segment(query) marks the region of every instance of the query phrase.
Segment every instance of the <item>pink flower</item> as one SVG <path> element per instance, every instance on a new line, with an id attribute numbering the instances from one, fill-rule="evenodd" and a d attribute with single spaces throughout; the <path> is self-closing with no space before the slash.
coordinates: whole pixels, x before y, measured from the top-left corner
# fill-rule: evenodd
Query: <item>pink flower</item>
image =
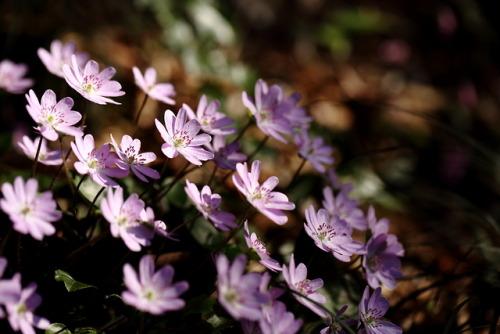
<path id="1" fill-rule="evenodd" d="M 153 209 L 150 207 L 146 207 L 140 214 L 140 221 L 151 229 L 157 234 L 163 237 L 169 238 L 170 240 L 179 241 L 173 237 L 171 233 L 167 232 L 167 226 L 163 221 L 155 219 L 155 215 Z"/>
<path id="2" fill-rule="evenodd" d="M 35 334 L 34 327 L 41 329 L 45 329 L 49 327 L 50 323 L 47 319 L 34 314 L 35 309 L 41 304 L 42 298 L 35 292 L 37 288 L 36 283 L 32 283 L 23 289 L 21 285 L 21 275 L 18 273 L 8 280 L 2 280 L 1 283 L 0 291 L 2 291 L 2 295 L 9 294 L 9 300 L 5 304 L 8 320 L 11 327 L 14 331 L 20 331 L 24 334 Z"/>
<path id="3" fill-rule="evenodd" d="M 207 134 L 198 134 L 201 128 L 200 123 L 196 120 L 191 120 L 186 123 L 186 110 L 181 107 L 176 118 L 171 110 L 166 110 L 164 116 L 165 122 L 165 126 L 159 121 L 155 119 L 156 126 L 162 137 L 165 142 L 161 147 L 162 151 L 167 157 L 172 158 L 176 157 L 179 153 L 183 156 L 190 162 L 195 165 L 201 165 L 203 161 L 213 159 L 214 154 L 203 149 L 201 146 L 209 142 L 212 138 Z"/>
<path id="4" fill-rule="evenodd" d="M 189 286 L 187 281 L 182 281 L 172 284 L 174 273 L 174 268 L 167 264 L 155 272 L 154 269 L 154 262 L 151 256 L 146 255 L 141 258 L 139 265 L 139 272 L 137 273 L 129 263 L 125 264 L 123 268 L 124 280 L 127 290 L 122 293 L 122 297 L 125 303 L 135 307 L 139 310 L 145 312 L 155 315 L 160 315 L 168 311 L 178 310 L 184 307 L 185 302 L 178 296 L 188 290 Z"/>
<path id="5" fill-rule="evenodd" d="M 362 299 L 359 305 L 359 317 L 358 328 L 362 323 L 365 327 L 358 331 L 358 333 L 363 334 L 399 334 L 403 332 L 401 328 L 388 321 L 383 318 L 389 307 L 389 302 L 386 298 L 381 296 L 381 288 L 377 288 L 370 296 L 370 288 L 367 286 L 364 291 Z"/>
<path id="6" fill-rule="evenodd" d="M 88 55 L 83 52 L 77 52 L 75 43 L 70 41 L 64 44 L 59 40 L 52 40 L 50 47 L 50 52 L 40 47 L 37 51 L 38 56 L 46 67 L 48 71 L 57 76 L 64 78 L 63 65 L 66 64 L 71 65 L 71 59 L 72 55 L 75 55 L 79 68 L 82 69 L 85 63 L 88 59 Z"/>
<path id="7" fill-rule="evenodd" d="M 33 86 L 33 80 L 28 78 L 22 78 L 28 71 L 28 67 L 24 64 L 16 64 L 9 60 L 5 59 L 5 60 L 0 61 L 0 88 L 10 93 L 15 94 L 20 94 L 24 92 L 29 87 Z"/>
<path id="8" fill-rule="evenodd" d="M 238 226 L 235 222 L 235 217 L 233 214 L 218 210 L 221 203 L 221 196 L 218 194 L 212 194 L 210 187 L 206 185 L 201 190 L 201 194 L 196 185 L 187 180 L 186 181 L 186 187 L 184 188 L 186 193 L 190 199 L 195 205 L 198 210 L 203 216 L 206 219 L 212 222 L 215 227 L 223 231 L 227 231 Z"/>
<path id="9" fill-rule="evenodd" d="M 235 133 L 237 129 L 233 127 L 227 127 L 235 121 L 224 114 L 218 111 L 220 107 L 220 103 L 217 99 L 207 104 L 207 98 L 204 94 L 200 99 L 197 109 L 196 114 L 193 111 L 187 104 L 183 104 L 183 108 L 186 109 L 189 119 L 196 119 L 200 124 L 203 131 L 209 134 L 216 135 L 227 135 Z"/>
<path id="10" fill-rule="evenodd" d="M 323 280 L 319 278 L 312 280 L 307 279 L 307 267 L 301 262 L 296 268 L 294 258 L 294 254 L 292 254 L 290 259 L 289 268 L 284 264 L 282 270 L 285 281 L 290 289 L 297 292 L 293 294 L 294 298 L 320 316 L 325 317 L 327 313 L 320 307 L 311 301 L 312 300 L 320 304 L 324 304 L 326 301 L 326 297 L 320 293 L 315 291 L 323 286 Z M 308 299 L 304 298 L 305 295 Z"/>
<path id="11" fill-rule="evenodd" d="M 302 326 L 302 320 L 296 319 L 292 312 L 287 312 L 285 304 L 279 301 L 274 301 L 271 305 L 267 305 L 263 307 L 263 312 L 264 316 L 259 322 L 259 326 L 263 334 L 294 334 L 298 332 Z"/>
<path id="12" fill-rule="evenodd" d="M 119 158 L 116 162 L 117 166 L 127 171 L 131 170 L 141 181 L 148 182 L 147 176 L 153 179 L 159 179 L 160 175 L 158 171 L 144 165 L 153 161 L 156 160 L 156 155 L 151 152 L 146 152 L 140 153 L 141 143 L 140 139 L 133 139 L 128 135 L 123 135 L 120 145 L 118 145 L 111 134 L 111 142 L 115 151 Z"/>
<path id="13" fill-rule="evenodd" d="M 35 179 L 27 179 L 26 184 L 20 175 L 14 181 L 13 185 L 8 183 L 4 183 L 1 188 L 4 198 L 0 200 L 0 206 L 4 212 L 8 214 L 13 223 L 13 228 L 20 233 L 25 234 L 30 234 L 34 239 L 41 240 L 46 236 L 53 235 L 56 230 L 51 223 L 59 220 L 62 216 L 61 212 L 56 211 L 56 203 L 52 197 L 52 192 L 48 191 L 38 194 L 38 181 Z"/>
<path id="14" fill-rule="evenodd" d="M 107 97 L 115 97 L 124 95 L 126 93 L 121 90 L 121 85 L 116 81 L 110 79 L 115 75 L 116 71 L 113 67 L 108 67 L 99 73 L 99 64 L 93 60 L 89 60 L 82 71 L 74 54 L 73 56 L 71 66 L 67 64 L 63 65 L 64 76 L 67 83 L 80 94 L 88 100 L 98 104 L 106 104 L 108 103 L 121 104 Z"/>
<path id="15" fill-rule="evenodd" d="M 359 207 L 359 204 L 357 200 L 349 198 L 349 194 L 353 188 L 352 184 L 348 183 L 341 186 L 337 195 L 334 195 L 332 187 L 325 187 L 323 190 L 323 197 L 322 206 L 333 216 L 337 216 L 341 219 L 347 221 L 350 231 L 353 229 L 364 231 L 368 228 L 366 219 L 362 211 Z"/>
<path id="16" fill-rule="evenodd" d="M 61 150 L 53 150 L 49 151 L 47 147 L 47 142 L 43 137 L 38 137 L 33 141 L 27 136 L 23 136 L 21 141 L 17 143 L 22 150 L 26 156 L 33 160 L 35 159 L 36 153 L 40 140 L 42 140 L 41 144 L 38 158 L 38 162 L 47 165 L 61 165 L 63 160 Z"/>
<path id="17" fill-rule="evenodd" d="M 247 156 L 243 153 L 237 152 L 240 148 L 240 142 L 234 142 L 226 145 L 225 140 L 225 136 L 221 135 L 215 135 L 213 138 L 212 143 L 205 144 L 209 151 L 213 152 L 214 154 L 213 162 L 221 169 L 229 169 L 236 170 L 236 164 L 244 162 L 247 160 Z"/>
<path id="18" fill-rule="evenodd" d="M 174 88 L 172 84 L 168 83 L 156 83 L 157 75 L 156 70 L 150 67 L 146 69 L 144 76 L 142 75 L 140 71 L 137 67 L 133 67 L 133 72 L 134 78 L 136 85 L 140 88 L 150 97 L 154 100 L 157 100 L 167 104 L 173 105 L 175 102 L 172 98 L 176 93 Z"/>
<path id="19" fill-rule="evenodd" d="M 217 274 L 218 280 L 217 284 L 218 288 L 218 299 L 221 304 L 232 317 L 238 320 L 243 319 L 256 321 L 261 319 L 262 315 L 262 305 L 270 302 L 270 296 L 266 293 L 259 292 L 262 277 L 259 273 L 250 273 L 244 274 L 246 262 L 245 256 L 241 255 L 236 257 L 232 265 L 230 264 L 228 258 L 222 254 L 217 256 L 216 261 Z"/>
<path id="20" fill-rule="evenodd" d="M 268 252 L 264 243 L 257 237 L 256 233 L 250 234 L 248 226 L 248 221 L 245 221 L 244 226 L 244 236 L 247 246 L 252 250 L 254 250 L 260 259 L 260 263 L 267 268 L 275 272 L 282 270 L 281 266 L 278 261 L 275 260 L 270 257 L 270 253 Z"/>
<path id="21" fill-rule="evenodd" d="M 294 136 L 294 140 L 299 150 L 299 155 L 303 158 L 310 162 L 316 171 L 320 173 L 325 173 L 327 167 L 331 166 L 335 160 L 332 155 L 334 149 L 331 146 L 325 145 L 322 137 L 311 138 L 307 131 L 301 131 Z"/>
<path id="22" fill-rule="evenodd" d="M 26 96 L 28 103 L 26 108 L 33 119 L 39 126 L 35 128 L 39 130 L 42 136 L 49 140 L 54 141 L 58 139 L 60 134 L 65 134 L 73 136 L 79 136 L 83 135 L 83 131 L 73 125 L 80 121 L 82 117 L 81 114 L 76 111 L 71 110 L 74 103 L 70 97 L 66 97 L 57 102 L 55 93 L 50 89 L 45 91 L 40 102 L 32 89 Z"/>
<path id="23" fill-rule="evenodd" d="M 280 210 L 291 210 L 295 209 L 295 203 L 289 202 L 286 195 L 282 193 L 272 191 L 277 185 L 279 181 L 277 177 L 273 176 L 268 178 L 261 186 L 258 181 L 260 174 L 261 166 L 261 162 L 257 160 L 252 163 L 251 172 L 248 172 L 247 163 L 237 163 L 236 168 L 239 175 L 233 175 L 232 178 L 235 185 L 239 190 L 255 208 L 277 224 L 282 225 L 286 223 L 289 218 Z"/>
<path id="24" fill-rule="evenodd" d="M 145 203 L 141 200 L 137 194 L 132 194 L 124 201 L 122 188 L 118 187 L 114 192 L 112 188 L 108 189 L 107 197 L 102 199 L 101 204 L 101 208 L 103 216 L 110 224 L 110 230 L 112 235 L 117 238 L 121 238 L 129 249 L 136 252 L 140 251 L 143 246 L 149 246 L 154 234 L 153 230 L 142 223 L 141 214 L 145 207 Z"/>

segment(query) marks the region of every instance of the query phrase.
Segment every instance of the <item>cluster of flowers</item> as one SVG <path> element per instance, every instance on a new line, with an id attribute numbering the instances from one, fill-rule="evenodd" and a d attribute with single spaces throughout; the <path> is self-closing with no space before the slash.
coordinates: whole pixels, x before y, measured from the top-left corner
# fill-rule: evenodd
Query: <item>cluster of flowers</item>
<path id="1" fill-rule="evenodd" d="M 405 253 L 396 236 L 389 233 L 389 222 L 385 219 L 377 220 L 371 206 L 365 216 L 357 201 L 349 197 L 352 184 L 340 184 L 333 169 L 333 148 L 325 144 L 322 137 L 313 137 L 310 130 L 311 119 L 302 107 L 297 106 L 299 94 L 285 97 L 281 87 L 258 80 L 255 86 L 255 99 L 244 91 L 241 99 L 264 134 L 286 144 L 291 137 L 304 161 L 308 161 L 317 172 L 328 175 L 328 184 L 323 190 L 322 208 L 316 210 L 313 205 L 305 211 L 305 230 L 319 248 L 343 262 L 349 262 L 354 254 L 363 256 L 362 264 L 368 286 L 359 305 L 358 330 L 369 333 L 401 333 L 400 328 L 382 318 L 389 306 L 387 299 L 381 296 L 381 285 L 393 290 L 401 275 L 399 258 Z M 37 125 L 35 129 L 42 135 L 33 141 L 26 135 L 18 144 L 29 158 L 48 165 L 64 165 L 70 152 L 48 150 L 46 141 L 57 141 L 62 135 L 75 137 L 70 146 L 77 159 L 73 166 L 82 177 L 88 174 L 94 182 L 107 189 L 106 197 L 101 200 L 100 208 L 113 236 L 121 239 L 131 251 L 138 252 L 149 246 L 154 235 L 172 238 L 163 221 L 155 219 L 155 213 L 138 194 L 132 193 L 125 199 L 124 190 L 115 179 L 127 177 L 131 172 L 142 182 L 160 179 L 160 173 L 146 165 L 157 159 L 153 152 L 141 152 L 141 141 L 128 135 L 122 137 L 120 144 L 110 134 L 110 141 L 97 148 L 92 134 L 86 134 L 82 114 L 73 110 L 74 100 L 68 96 L 58 101 L 54 92 L 48 89 L 39 100 L 32 89 L 26 95 L 28 112 Z M 245 333 L 296 333 L 302 327 L 302 321 L 286 310 L 285 304 L 277 299 L 288 289 L 299 302 L 324 319 L 328 326 L 321 333 L 344 333 L 343 326 L 356 324 L 356 319 L 339 320 L 347 305 L 335 316 L 325 307 L 326 297 L 318 291 L 323 285 L 322 278 L 308 280 L 306 264 L 295 265 L 294 253 L 286 265 L 275 260 L 255 233 L 250 233 L 248 219 L 238 225 L 235 215 L 221 210 L 222 197 L 205 184 L 201 190 L 193 183 L 186 179 L 185 192 L 202 216 L 223 232 L 235 232 L 242 225 L 247 246 L 259 256 L 261 264 L 273 272 L 281 272 L 285 282 L 281 288 L 269 287 L 271 273 L 244 272 L 248 260 L 241 254 L 232 261 L 222 254 L 216 254 L 218 301 L 234 319 L 240 320 Z M 170 110 L 165 110 L 163 122 L 155 119 L 156 127 L 163 140 L 161 150 L 167 158 L 182 156 L 194 166 L 212 159 L 218 168 L 233 170 L 232 180 L 236 188 L 254 208 L 279 226 L 289 221 L 286 212 L 296 208 L 284 193 L 274 191 L 280 180 L 274 175 L 260 184 L 261 160 L 249 161 L 237 141 L 226 144 L 226 137 L 237 132 L 232 119 L 219 111 L 220 103 L 201 96 L 196 113 L 185 103 L 176 114 Z M 65 79 L 69 86 L 88 100 L 98 104 L 119 103 L 111 99 L 125 94 L 117 81 L 111 80 L 116 71 L 111 66 L 99 72 L 99 64 L 76 50 L 75 44 L 54 41 L 49 51 L 40 48 L 39 57 L 50 72 Z M 39 193 L 37 179 L 17 177 L 12 184 L 3 183 L 0 206 L 9 216 L 16 231 L 39 240 L 55 234 L 57 228 L 52 224 L 62 218 L 51 190 Z M 168 264 L 157 271 L 152 257 L 146 255 L 140 260 L 138 274 L 129 263 L 123 267 L 124 282 L 127 288 L 122 294 L 123 301 L 139 310 L 156 315 L 183 308 L 186 303 L 178 297 L 188 289 L 187 281 L 173 283 L 174 269 Z M 32 312 L 42 301 L 34 292 L 36 284 L 21 290 L 20 275 L 16 274 L 12 280 L 0 280 L 0 305 L 5 306 L 12 329 L 33 334 L 32 326 L 46 329 L 49 321 L 33 316 Z M 175 90 L 171 84 L 156 83 L 156 70 L 148 68 L 143 76 L 137 67 L 133 71 L 136 84 L 151 98 L 169 104 L 174 104 Z M 0 87 L 11 93 L 21 93 L 32 85 L 32 80 L 23 78 L 27 68 L 4 60 L 0 65 Z M 353 239 L 353 230 L 367 231 L 368 239 L 365 244 Z M 0 263 L 0 275 L 7 263 L 3 259 Z M 0 307 L 0 317 L 5 315 Z"/>

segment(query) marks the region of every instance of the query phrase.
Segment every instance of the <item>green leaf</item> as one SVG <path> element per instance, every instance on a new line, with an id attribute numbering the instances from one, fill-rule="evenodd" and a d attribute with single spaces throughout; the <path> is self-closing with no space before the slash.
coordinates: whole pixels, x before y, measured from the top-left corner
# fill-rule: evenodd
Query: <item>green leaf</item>
<path id="1" fill-rule="evenodd" d="M 96 329 L 92 328 L 80 328 L 75 330 L 75 334 L 96 334 L 99 332 Z"/>
<path id="2" fill-rule="evenodd" d="M 68 292 L 71 292 L 83 289 L 90 288 L 96 288 L 97 290 L 97 287 L 92 285 L 87 284 L 77 281 L 66 272 L 62 270 L 56 270 L 55 273 L 55 280 L 58 281 L 63 282 Z"/>
<path id="3" fill-rule="evenodd" d="M 65 325 L 61 323 L 53 323 L 45 330 L 45 334 L 72 334 L 71 331 L 69 331 Z"/>

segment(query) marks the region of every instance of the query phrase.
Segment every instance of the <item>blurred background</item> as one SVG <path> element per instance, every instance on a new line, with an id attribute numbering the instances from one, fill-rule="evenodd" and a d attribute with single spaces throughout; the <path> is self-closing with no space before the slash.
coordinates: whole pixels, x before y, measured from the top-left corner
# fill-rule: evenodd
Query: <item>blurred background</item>
<path id="1" fill-rule="evenodd" d="M 241 100 L 241 90 L 252 92 L 257 78 L 282 85 L 289 94 L 297 90 L 302 96 L 300 105 L 305 106 L 317 123 L 313 130 L 336 148 L 337 169 L 342 181 L 355 183 L 354 197 L 360 200 L 364 209 L 373 204 L 379 218 L 386 217 L 392 222 L 392 230 L 407 249 L 402 268 L 404 275 L 396 290 L 384 292 L 393 306 L 386 317 L 409 333 L 496 333 L 500 307 L 500 69 L 499 21 L 492 1 L 404 1 L 254 0 L 142 0 L 128 1 L 2 0 L 0 4 L 0 58 L 30 64 L 29 76 L 37 81 L 33 89 L 40 92 L 51 87 L 61 96 L 75 94 L 65 88 L 64 82 L 48 73 L 35 52 L 40 47 L 48 49 L 53 39 L 72 40 L 103 66 L 113 66 L 127 94 L 119 99 L 123 106 L 91 106 L 89 129 L 100 141 L 107 141 L 110 133 L 132 133 L 134 113 L 143 99 L 134 86 L 131 67 L 156 67 L 160 81 L 173 83 L 177 91 L 175 111 L 185 102 L 194 108 L 202 92 L 221 101 L 223 110 L 244 125 L 246 116 Z M 33 126 L 24 107 L 24 95 L 13 96 L 2 94 L 1 101 L 0 147 L 2 174 L 31 165 L 10 146 L 16 131 Z M 275 174 L 272 161 L 296 166 L 301 162 L 292 149 L 272 140 L 261 158 L 268 161 L 267 174 Z M 152 120 L 166 108 L 149 100 L 140 125 L 142 138 L 155 130 Z M 321 198 L 321 188 L 308 174 L 313 170 L 305 168 L 300 183 L 317 198 Z M 312 273 L 340 284 L 334 268 L 327 272 L 319 263 Z M 155 137 L 144 138 L 143 149 L 159 152 Z M 279 232 L 261 225 L 267 239 L 279 238 Z M 293 168 L 279 179 L 286 184 L 293 174 Z M 303 223 L 300 217 L 290 222 L 292 227 Z M 259 134 L 250 132 L 250 138 L 260 139 Z"/>

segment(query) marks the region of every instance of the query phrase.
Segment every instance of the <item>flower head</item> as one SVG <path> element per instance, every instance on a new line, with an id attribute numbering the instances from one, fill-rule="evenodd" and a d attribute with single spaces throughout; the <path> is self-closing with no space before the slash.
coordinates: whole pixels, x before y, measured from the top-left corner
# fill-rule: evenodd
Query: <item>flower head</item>
<path id="1" fill-rule="evenodd" d="M 349 194 L 353 188 L 352 184 L 345 184 L 340 187 L 340 192 L 335 196 L 331 187 L 325 187 L 323 190 L 323 206 L 332 216 L 336 216 L 347 222 L 350 230 L 355 229 L 363 231 L 367 229 L 367 221 L 362 211 L 359 207 L 359 204 L 357 200 L 349 198 Z"/>
<path id="2" fill-rule="evenodd" d="M 29 87 L 33 86 L 33 80 L 28 78 L 23 78 L 28 71 L 28 67 L 24 64 L 16 64 L 9 60 L 5 59 L 5 60 L 0 61 L 0 88 L 10 93 L 15 94 L 20 94 L 24 92 Z"/>
<path id="3" fill-rule="evenodd" d="M 66 64 L 71 65 L 71 59 L 72 55 L 75 55 L 77 63 L 80 69 L 83 69 L 84 64 L 88 59 L 88 55 L 84 52 L 77 52 L 75 43 L 70 41 L 64 44 L 59 40 L 52 40 L 50 47 L 50 53 L 47 49 L 39 48 L 37 51 L 38 56 L 46 67 L 48 71 L 57 76 L 64 78 L 63 65 Z"/>
<path id="4" fill-rule="evenodd" d="M 154 262 L 152 257 L 146 255 L 141 258 L 139 265 L 139 272 L 137 273 L 129 263 L 125 264 L 123 268 L 124 280 L 127 290 L 122 293 L 122 297 L 124 302 L 142 311 L 150 313 L 154 315 L 160 315 L 168 311 L 178 310 L 184 307 L 185 302 L 178 296 L 188 290 L 189 286 L 186 281 L 182 281 L 172 284 L 174 274 L 174 270 L 172 266 L 166 265 L 154 272 Z"/>
<path id="5" fill-rule="evenodd" d="M 397 254 L 393 249 L 388 248 L 388 234 L 380 234 L 378 235 L 373 235 L 368 241 L 366 245 L 366 254 L 363 258 L 362 264 L 365 271 L 366 279 L 369 285 L 374 289 L 382 285 L 386 286 L 389 289 L 393 290 L 397 285 L 396 279 L 401 278 L 402 274 L 400 267 L 401 266 L 401 262 Z"/>
<path id="6" fill-rule="evenodd" d="M 257 273 L 250 273 L 244 274 L 246 262 L 245 256 L 241 255 L 237 256 L 231 265 L 227 257 L 221 254 L 216 257 L 216 265 L 218 276 L 218 300 L 226 310 L 229 313 L 237 320 L 242 319 L 257 321 L 262 317 L 262 305 L 270 301 L 269 295 L 259 291 L 262 276 Z"/>
<path id="7" fill-rule="evenodd" d="M 188 180 L 186 180 L 186 187 L 184 188 L 186 193 L 190 199 L 195 205 L 198 210 L 203 216 L 206 219 L 212 222 L 215 227 L 223 231 L 227 231 L 238 226 L 235 222 L 235 217 L 233 214 L 218 210 L 221 203 L 221 196 L 218 194 L 213 194 L 209 186 L 205 185 L 200 192 L 195 184 L 192 183 Z"/>
<path id="8" fill-rule="evenodd" d="M 189 119 L 196 119 L 200 123 L 202 131 L 214 135 L 226 135 L 234 133 L 238 130 L 233 127 L 227 127 L 235 121 L 224 114 L 218 111 L 220 107 L 220 103 L 217 99 L 209 103 L 207 102 L 207 98 L 204 94 L 200 99 L 197 109 L 196 114 L 193 111 L 188 105 L 184 104 L 183 107 L 187 112 Z"/>
<path id="9" fill-rule="evenodd" d="M 294 298 L 314 312 L 322 317 L 326 316 L 326 311 L 311 301 L 322 304 L 326 303 L 326 297 L 322 294 L 316 291 L 323 286 L 323 280 L 319 278 L 312 280 L 307 279 L 307 267 L 301 262 L 296 268 L 294 258 L 294 254 L 292 254 L 290 260 L 289 266 L 288 267 L 284 264 L 282 269 L 284 278 L 289 288 L 297 293 L 293 294 Z M 307 297 L 307 299 L 303 297 Z"/>
<path id="10" fill-rule="evenodd" d="M 119 159 L 116 162 L 117 166 L 127 171 L 131 170 L 141 181 L 148 182 L 147 176 L 154 179 L 159 179 L 160 175 L 158 171 L 144 165 L 153 161 L 156 160 L 156 155 L 151 152 L 146 152 L 140 153 L 141 143 L 140 139 L 133 139 L 128 135 L 123 135 L 123 136 L 119 146 L 111 134 L 111 142 Z"/>
<path id="11" fill-rule="evenodd" d="M 375 290 L 371 296 L 370 293 L 370 288 L 367 286 L 364 291 L 362 299 L 359 305 L 359 320 L 358 324 L 363 324 L 364 328 L 357 333 L 378 334 L 398 334 L 403 332 L 401 328 L 388 321 L 384 320 L 383 318 L 389 307 L 389 302 L 386 298 L 381 296 L 381 289 L 380 287 Z"/>
<path id="12" fill-rule="evenodd" d="M 247 156 L 243 153 L 237 152 L 240 148 L 240 142 L 234 142 L 227 145 L 225 141 L 225 136 L 221 135 L 214 135 L 212 142 L 204 145 L 214 154 L 213 162 L 220 168 L 223 169 L 229 169 L 236 170 L 236 164 L 244 162 L 247 160 Z"/>
<path id="13" fill-rule="evenodd" d="M 311 138 L 307 131 L 301 131 L 294 136 L 294 140 L 299 149 L 299 155 L 311 163 L 315 170 L 320 173 L 324 173 L 327 167 L 332 165 L 335 160 L 332 155 L 333 147 L 324 144 L 323 138 L 319 137 Z"/>
<path id="14" fill-rule="evenodd" d="M 363 245 L 353 240 L 351 236 L 351 231 L 344 220 L 342 220 L 336 216 L 330 217 L 328 213 L 325 209 L 320 209 L 317 213 L 312 205 L 306 210 L 305 214 L 307 223 L 304 225 L 306 233 L 310 236 L 318 247 L 324 251 L 331 252 L 338 259 L 345 262 L 350 261 L 350 256 L 357 253 L 357 254 L 364 253 L 364 249 Z"/>
<path id="15" fill-rule="evenodd" d="M 245 221 L 244 226 L 244 236 L 246 243 L 248 247 L 256 252 L 260 259 L 260 263 L 267 268 L 275 272 L 282 270 L 281 266 L 278 261 L 271 258 L 269 253 L 266 248 L 265 244 L 259 239 L 255 233 L 250 234 L 248 226 L 248 221 Z"/>
<path id="16" fill-rule="evenodd" d="M 27 157 L 34 160 L 36 156 L 36 152 L 40 143 L 40 140 L 42 140 L 41 144 L 38 158 L 38 162 L 47 165 L 61 165 L 63 161 L 62 156 L 61 150 L 53 150 L 49 151 L 47 147 L 47 141 L 42 137 L 36 137 L 33 141 L 27 136 L 23 136 L 21 141 L 17 143 Z"/>
<path id="17" fill-rule="evenodd" d="M 140 251 L 141 247 L 150 245 L 152 239 L 155 231 L 142 223 L 141 214 L 145 207 L 144 203 L 137 194 L 132 194 L 124 201 L 122 188 L 118 187 L 114 192 L 112 188 L 108 189 L 107 197 L 102 199 L 101 204 L 102 213 L 105 218 L 110 224 L 111 235 L 121 238 L 129 249 L 136 252 Z"/>
<path id="18" fill-rule="evenodd" d="M 288 197 L 283 193 L 271 191 L 277 186 L 279 181 L 277 177 L 273 176 L 268 178 L 261 186 L 258 181 L 261 169 L 261 162 L 257 160 L 252 163 L 251 172 L 248 172 L 247 163 L 238 163 L 236 167 L 238 174 L 232 176 L 234 184 L 253 206 L 277 224 L 281 225 L 287 223 L 288 217 L 280 210 L 293 210 L 295 207 L 294 203 L 288 201 Z"/>
<path id="19" fill-rule="evenodd" d="M 165 142 L 161 147 L 162 151 L 167 157 L 172 158 L 176 157 L 179 153 L 185 157 L 190 163 L 197 165 L 201 165 L 203 161 L 213 159 L 214 154 L 203 149 L 201 146 L 209 142 L 212 138 L 207 134 L 198 134 L 201 127 L 200 123 L 195 119 L 186 122 L 186 110 L 181 107 L 176 118 L 171 110 L 166 110 L 164 116 L 165 126 L 159 121 L 155 119 L 156 126 L 162 137 Z"/>
<path id="20" fill-rule="evenodd" d="M 115 186 L 119 185 L 110 177 L 125 177 L 128 175 L 128 171 L 120 168 L 110 167 L 116 164 L 118 159 L 115 153 L 110 152 L 111 145 L 107 143 L 103 145 L 97 150 L 95 148 L 95 144 L 93 136 L 88 134 L 83 137 L 79 136 L 75 137 L 75 141 L 71 143 L 72 149 L 79 161 L 74 164 L 76 170 L 82 175 L 89 174 L 95 182 L 102 186 Z"/>
<path id="21" fill-rule="evenodd" d="M 259 325 L 262 332 L 262 334 L 293 334 L 298 332 L 302 326 L 302 320 L 296 319 L 292 312 L 287 312 L 285 304 L 279 301 L 274 301 L 271 305 L 267 305 L 263 307 L 263 311 L 264 317 L 259 321 Z"/>
<path id="22" fill-rule="evenodd" d="M 82 71 L 74 54 L 71 58 L 71 66 L 67 64 L 63 65 L 64 76 L 67 83 L 81 95 L 88 100 L 98 104 L 106 104 L 108 103 L 121 104 L 107 97 L 115 97 L 124 95 L 126 93 L 121 90 L 121 85 L 116 81 L 110 79 L 115 75 L 116 71 L 113 67 L 108 67 L 99 72 L 99 64 L 93 60 L 89 60 Z"/>
<path id="23" fill-rule="evenodd" d="M 150 67 L 146 69 L 144 76 L 137 67 L 133 67 L 133 73 L 135 82 L 138 87 L 142 90 L 150 97 L 154 100 L 160 101 L 166 104 L 172 105 L 176 103 L 172 98 L 176 93 L 174 88 L 172 84 L 168 83 L 156 83 L 157 78 L 157 74 L 155 69 Z"/>
<path id="24" fill-rule="evenodd" d="M 28 179 L 25 183 L 21 176 L 17 176 L 12 186 L 10 183 L 4 183 L 1 188 L 4 198 L 0 199 L 0 206 L 4 212 L 6 212 L 13 223 L 13 228 L 20 233 L 25 234 L 29 234 L 34 238 L 38 240 L 42 240 L 44 236 L 48 236 L 55 233 L 55 228 L 51 223 L 59 220 L 62 216 L 61 212 L 56 211 L 56 203 L 52 197 L 52 192 L 48 191 L 38 194 L 38 181 L 35 179 Z"/>
<path id="25" fill-rule="evenodd" d="M 70 97 L 66 97 L 57 102 L 55 93 L 50 89 L 45 91 L 40 102 L 32 89 L 26 96 L 28 103 L 26 107 L 30 115 L 39 126 L 35 128 L 39 130 L 42 136 L 49 140 L 54 141 L 58 139 L 60 134 L 65 134 L 73 136 L 79 136 L 83 135 L 83 131 L 81 129 L 73 126 L 82 119 L 81 114 L 76 111 L 71 110 L 74 102 Z"/>
<path id="26" fill-rule="evenodd" d="M 151 229 L 157 234 L 163 237 L 168 238 L 171 240 L 178 241 L 178 239 L 173 238 L 172 234 L 167 231 L 167 226 L 163 221 L 155 219 L 155 215 L 153 210 L 151 207 L 147 207 L 140 212 L 140 221 Z"/>

